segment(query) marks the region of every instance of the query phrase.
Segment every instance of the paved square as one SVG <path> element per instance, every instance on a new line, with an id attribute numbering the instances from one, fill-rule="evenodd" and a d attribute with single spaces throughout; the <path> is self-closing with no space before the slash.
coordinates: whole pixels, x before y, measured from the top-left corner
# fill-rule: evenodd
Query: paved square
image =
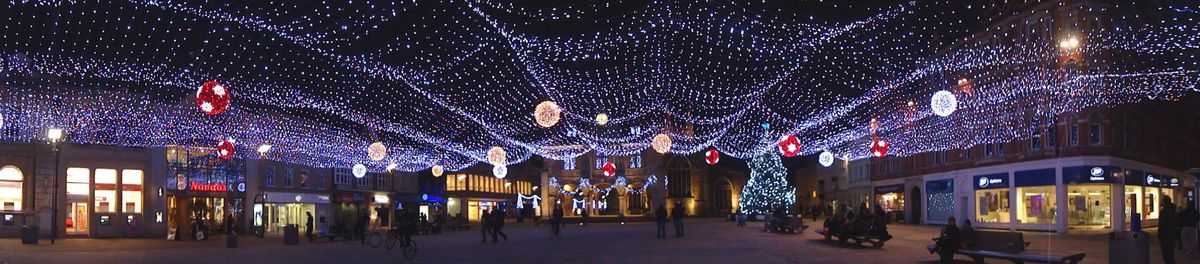
<path id="1" fill-rule="evenodd" d="M 824 241 L 810 230 L 801 235 L 783 235 L 760 232 L 761 222 L 753 222 L 744 227 L 737 227 L 731 222 L 712 219 L 691 219 L 686 222 L 686 234 L 683 238 L 654 239 L 654 224 L 648 223 L 568 225 L 558 239 L 551 238 L 548 227 L 529 224 L 510 224 L 508 242 L 482 243 L 477 225 L 470 231 L 449 232 L 441 235 L 413 237 L 420 246 L 415 260 L 404 260 L 399 249 L 372 248 L 366 245 L 319 241 L 315 243 L 302 242 L 299 246 L 284 246 L 279 238 L 242 238 L 238 249 L 226 249 L 222 236 L 209 241 L 169 241 L 154 239 L 66 239 L 51 247 L 46 239 L 38 246 L 26 246 L 13 239 L 0 240 L 0 263 L 936 263 L 936 256 L 928 254 L 923 248 L 939 230 L 934 226 L 893 225 L 889 228 L 896 237 L 881 249 L 855 248 Z M 1087 251 L 1084 263 L 1108 263 L 1106 234 L 1081 234 L 1061 235 L 1042 233 L 1026 233 L 1027 240 L 1033 243 L 1031 248 Z M 1161 263 L 1156 244 L 1152 246 L 1152 263 Z M 1186 260 L 1180 259 L 1182 263 L 1200 263 L 1200 259 Z M 967 260 L 959 256 L 960 263 Z"/>

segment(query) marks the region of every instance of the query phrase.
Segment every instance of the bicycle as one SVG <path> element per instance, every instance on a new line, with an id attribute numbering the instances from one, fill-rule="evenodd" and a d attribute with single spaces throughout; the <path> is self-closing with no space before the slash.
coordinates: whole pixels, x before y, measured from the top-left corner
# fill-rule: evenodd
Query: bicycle
<path id="1" fill-rule="evenodd" d="M 411 232 L 407 235 L 403 234 L 400 228 L 394 228 L 388 232 L 388 234 L 384 241 L 386 242 L 386 248 L 390 250 L 396 246 L 398 242 L 404 242 L 399 244 L 402 248 L 404 258 L 409 260 L 414 259 L 417 249 L 417 245 L 415 241 L 411 239 Z"/>

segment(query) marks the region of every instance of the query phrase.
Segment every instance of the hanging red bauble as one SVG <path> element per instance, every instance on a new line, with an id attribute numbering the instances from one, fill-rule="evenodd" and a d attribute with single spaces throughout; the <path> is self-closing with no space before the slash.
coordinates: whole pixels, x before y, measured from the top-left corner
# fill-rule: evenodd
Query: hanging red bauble
<path id="1" fill-rule="evenodd" d="M 710 165 L 714 165 L 718 163 L 720 158 L 720 155 L 718 151 L 714 149 L 711 149 L 705 152 L 705 161 Z"/>
<path id="2" fill-rule="evenodd" d="M 221 159 L 229 159 L 233 156 L 235 149 L 234 144 L 232 140 L 221 140 L 218 145 L 216 150 L 218 155 Z"/>
<path id="3" fill-rule="evenodd" d="M 223 113 L 229 105 L 231 100 L 231 97 L 227 87 L 215 81 L 206 81 L 198 90 L 196 96 L 196 102 L 201 111 L 208 115 L 215 115 Z"/>
<path id="4" fill-rule="evenodd" d="M 614 164 L 610 162 L 606 162 L 602 168 L 601 169 L 602 172 L 604 176 L 608 177 L 612 177 L 616 175 L 616 168 Z"/>
<path id="5" fill-rule="evenodd" d="M 801 144 L 797 138 L 793 135 L 789 134 L 780 140 L 778 144 L 780 152 L 787 157 L 793 157 L 801 153 Z"/>
<path id="6" fill-rule="evenodd" d="M 890 147 L 890 143 L 882 139 L 877 137 L 873 137 L 870 149 L 870 155 L 877 157 L 882 157 L 886 155 Z"/>

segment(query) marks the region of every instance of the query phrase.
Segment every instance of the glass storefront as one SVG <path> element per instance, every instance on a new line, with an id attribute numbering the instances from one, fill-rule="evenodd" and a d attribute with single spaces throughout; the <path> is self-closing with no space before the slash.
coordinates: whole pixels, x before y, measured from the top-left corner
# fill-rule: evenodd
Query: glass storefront
<path id="1" fill-rule="evenodd" d="M 1009 194 L 1010 181 L 1008 173 L 1001 173 L 997 174 L 981 175 L 974 176 L 975 188 L 974 195 L 976 203 L 975 221 L 978 223 L 1009 223 L 1011 215 L 1010 209 Z"/>
<path id="2" fill-rule="evenodd" d="M 874 188 L 875 197 L 875 201 L 880 208 L 889 213 L 903 214 L 904 208 L 904 184 L 899 184 L 897 185 L 878 186 Z"/>
<path id="3" fill-rule="evenodd" d="M 1113 186 L 1112 181 L 1114 172 L 1120 171 L 1120 168 L 1108 166 L 1076 166 L 1076 167 L 1063 167 L 1063 181 L 1067 186 L 1067 225 L 1075 226 L 1111 227 L 1112 207 L 1113 197 L 1112 190 Z"/>
<path id="4" fill-rule="evenodd" d="M 142 212 L 144 201 L 143 192 L 144 174 L 143 170 L 125 169 L 121 170 L 104 168 L 85 168 L 73 167 L 66 170 L 67 212 L 63 224 L 67 235 L 91 235 L 92 220 L 98 220 L 97 224 L 101 226 L 111 225 L 115 218 L 124 217 L 129 225 L 136 226 Z M 125 235 L 134 236 L 134 232 Z"/>
<path id="5" fill-rule="evenodd" d="M 946 223 L 947 219 L 952 216 L 955 204 L 953 195 L 954 191 L 954 179 L 945 179 L 943 180 L 935 180 L 926 182 L 927 200 L 927 223 L 932 224 L 942 224 Z"/>
<path id="6" fill-rule="evenodd" d="M 1056 188 L 1056 169 L 1052 168 L 1026 171 L 1019 171 L 1014 173 L 1014 180 L 1016 187 L 1016 218 L 1018 224 L 1052 224 L 1056 223 L 1056 215 L 1058 214 Z"/>

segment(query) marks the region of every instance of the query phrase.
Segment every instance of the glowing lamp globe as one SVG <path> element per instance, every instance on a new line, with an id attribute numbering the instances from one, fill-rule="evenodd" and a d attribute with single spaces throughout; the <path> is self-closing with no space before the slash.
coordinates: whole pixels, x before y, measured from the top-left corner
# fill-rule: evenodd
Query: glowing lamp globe
<path id="1" fill-rule="evenodd" d="M 935 114 L 942 117 L 947 117 L 957 110 L 958 104 L 957 100 L 954 94 L 948 91 L 939 91 L 934 94 L 931 100 L 931 108 L 934 113 Z"/>
<path id="2" fill-rule="evenodd" d="M 354 164 L 351 169 L 352 175 L 356 178 L 364 178 L 367 172 L 367 168 L 362 164 Z"/>
<path id="3" fill-rule="evenodd" d="M 435 165 L 431 168 L 431 172 L 434 177 L 439 177 L 443 175 L 444 173 L 444 167 L 441 165 Z"/>
<path id="4" fill-rule="evenodd" d="M 494 176 L 497 178 L 502 179 L 506 177 L 508 172 L 508 171 L 505 165 L 498 165 L 494 166 L 492 171 Z"/>
<path id="5" fill-rule="evenodd" d="M 381 142 L 374 142 L 368 146 L 367 153 L 369 158 L 374 161 L 379 161 L 384 159 L 387 155 L 387 147 Z"/>
<path id="6" fill-rule="evenodd" d="M 651 145 L 655 151 L 661 154 L 665 154 L 670 150 L 672 142 L 670 136 L 664 133 L 655 136 L 652 141 Z"/>
<path id="7" fill-rule="evenodd" d="M 818 160 L 820 164 L 824 167 L 829 167 L 833 164 L 834 160 L 834 155 L 828 151 L 824 151 L 819 155 Z"/>
<path id="8" fill-rule="evenodd" d="M 614 164 L 610 162 L 606 162 L 602 167 L 601 169 L 602 173 L 605 177 L 612 177 L 616 175 L 616 168 Z"/>
<path id="9" fill-rule="evenodd" d="M 235 150 L 234 142 L 229 139 L 219 141 L 216 151 L 218 155 L 221 159 L 228 159 L 232 158 L 233 154 L 234 154 Z"/>
<path id="10" fill-rule="evenodd" d="M 199 109 L 207 115 L 215 115 L 223 113 L 229 105 L 231 100 L 231 97 L 227 87 L 215 81 L 207 81 L 197 90 L 196 97 L 196 102 Z"/>
<path id="11" fill-rule="evenodd" d="M 785 136 L 780 140 L 778 144 L 781 154 L 787 157 L 793 157 L 800 154 L 802 150 L 801 145 L 798 139 L 794 135 L 790 134 Z"/>
<path id="12" fill-rule="evenodd" d="M 505 150 L 501 147 L 496 146 L 490 149 L 487 153 L 486 159 L 490 164 L 497 165 L 502 165 L 506 163 L 506 154 Z"/>
<path id="13" fill-rule="evenodd" d="M 535 107 L 534 115 L 536 123 L 540 126 L 548 128 L 557 124 L 561 118 L 561 109 L 554 101 L 543 101 Z"/>
<path id="14" fill-rule="evenodd" d="M 595 120 L 597 124 L 602 126 L 607 124 L 609 120 L 609 119 L 608 115 L 604 113 L 599 113 L 595 118 Z"/>
<path id="15" fill-rule="evenodd" d="M 718 163 L 720 159 L 720 155 L 718 151 L 714 149 L 711 149 L 705 152 L 705 159 L 706 163 L 710 165 L 714 165 Z"/>

